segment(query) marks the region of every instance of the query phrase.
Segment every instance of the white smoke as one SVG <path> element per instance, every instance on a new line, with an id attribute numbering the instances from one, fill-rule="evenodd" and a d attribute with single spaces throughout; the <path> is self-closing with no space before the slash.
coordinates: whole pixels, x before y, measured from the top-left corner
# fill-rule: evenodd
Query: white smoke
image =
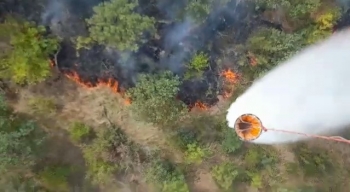
<path id="1" fill-rule="evenodd" d="M 350 125 L 350 30 L 339 32 L 322 42 L 305 49 L 289 60 L 281 64 L 255 83 L 231 105 L 228 111 L 227 118 L 230 127 L 233 128 L 235 120 L 241 115 L 245 113 L 252 113 L 259 117 L 265 127 L 275 129 L 280 129 L 311 134 L 329 134 L 337 133 L 346 126 Z M 307 137 L 298 135 L 270 131 L 262 133 L 260 137 L 252 142 L 262 144 L 271 144 L 292 142 L 300 140 L 307 139 Z"/>

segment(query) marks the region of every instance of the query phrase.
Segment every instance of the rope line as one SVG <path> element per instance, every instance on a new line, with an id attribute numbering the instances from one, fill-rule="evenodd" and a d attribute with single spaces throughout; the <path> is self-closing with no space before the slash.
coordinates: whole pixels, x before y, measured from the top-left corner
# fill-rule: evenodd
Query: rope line
<path id="1" fill-rule="evenodd" d="M 327 140 L 340 142 L 350 144 L 350 140 L 344 138 L 339 136 L 325 136 L 321 135 L 309 134 L 298 132 L 283 130 L 277 129 L 263 128 L 264 132 L 269 131 L 282 132 L 291 134 L 295 134 L 304 136 L 314 138 L 322 139 Z"/>

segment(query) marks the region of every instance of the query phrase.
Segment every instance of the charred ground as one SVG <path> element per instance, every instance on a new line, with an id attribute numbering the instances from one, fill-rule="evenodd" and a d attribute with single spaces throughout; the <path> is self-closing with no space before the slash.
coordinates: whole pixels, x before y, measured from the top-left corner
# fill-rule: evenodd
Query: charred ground
<path id="1" fill-rule="evenodd" d="M 71 42 L 71 38 L 86 34 L 87 30 L 84 27 L 84 20 L 79 20 L 74 18 L 89 17 L 91 15 L 80 12 L 75 6 L 68 5 L 66 16 L 60 15 L 61 18 L 50 14 L 46 14 L 45 22 L 52 32 L 63 37 L 61 48 L 57 56 L 57 66 L 62 72 L 70 74 L 75 73 L 86 83 L 94 85 L 98 84 L 99 80 L 115 79 L 122 89 L 127 89 L 136 83 L 137 75 L 141 73 L 155 73 L 165 70 L 170 70 L 178 75 L 183 76 L 185 71 L 184 64 L 189 62 L 192 56 L 196 53 L 202 51 L 206 53 L 210 56 L 210 64 L 208 68 L 201 79 L 184 81 L 178 96 L 188 105 L 192 105 L 199 101 L 209 105 L 213 105 L 218 101 L 217 96 L 223 93 L 222 86 L 222 80 L 219 73 L 223 71 L 223 65 L 218 67 L 217 60 L 220 59 L 222 46 L 216 44 L 221 32 L 227 29 L 235 28 L 235 35 L 232 35 L 232 40 L 238 43 L 244 42 L 251 30 L 259 24 L 258 19 L 254 19 L 250 10 L 249 5 L 233 2 L 226 7 L 223 7 L 210 14 L 203 24 L 198 25 L 189 20 L 176 22 L 169 16 L 168 12 L 174 12 L 171 8 L 170 3 L 165 1 L 158 5 L 146 2 L 140 2 L 140 12 L 156 18 L 159 22 L 156 23 L 156 37 L 150 36 L 147 38 L 147 42 L 140 46 L 139 50 L 135 52 L 118 52 L 101 45 L 97 45 L 88 50 L 76 51 L 75 44 Z M 225 65 L 224 68 L 238 68 L 232 63 Z M 91 10 L 93 3 L 85 6 L 84 10 Z M 213 94 L 206 97 L 205 94 L 209 89 Z M 167 9 L 162 9 L 163 3 L 167 5 Z M 176 5 L 181 7 L 181 3 L 176 3 Z M 150 6 L 141 6 L 143 3 Z M 249 23 L 245 22 L 247 20 L 251 21 Z"/>

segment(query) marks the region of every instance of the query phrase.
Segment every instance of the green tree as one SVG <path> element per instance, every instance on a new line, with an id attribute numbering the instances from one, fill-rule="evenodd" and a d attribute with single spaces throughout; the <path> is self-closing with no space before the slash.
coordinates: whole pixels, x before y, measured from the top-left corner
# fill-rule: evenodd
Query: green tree
<path id="1" fill-rule="evenodd" d="M 307 18 L 311 14 L 317 11 L 318 9 L 321 5 L 321 0 L 256 0 L 257 6 L 266 9 L 271 9 L 282 8 L 285 12 L 287 15 L 293 19 L 300 19 Z"/>
<path id="2" fill-rule="evenodd" d="M 34 165 L 42 148 L 44 139 L 44 135 L 42 131 L 37 127 L 35 123 L 22 119 L 11 111 L 6 105 L 2 97 L 0 99 L 0 127 L 1 125 L 0 134 L 0 172 L 5 173 L 8 169 L 15 170 L 25 170 L 30 167 Z"/>
<path id="3" fill-rule="evenodd" d="M 171 72 L 167 71 L 159 74 L 154 75 L 144 74 L 140 75 L 138 82 L 135 87 L 128 90 L 127 94 L 132 100 L 132 104 L 131 108 L 136 115 L 142 120 L 159 125 L 168 125 L 175 122 L 186 113 L 186 105 L 181 101 L 175 99 L 179 90 L 179 86 L 181 83 L 178 76 L 174 76 Z"/>
<path id="4" fill-rule="evenodd" d="M 289 58 L 298 51 L 304 46 L 303 37 L 300 33 L 288 34 L 273 28 L 262 28 L 251 34 L 247 41 L 246 47 L 249 57 L 254 57 L 257 63 L 254 68 L 254 72 L 257 73 L 256 78 L 260 75 L 259 73 L 271 69 L 278 64 L 283 61 Z M 244 62 L 240 65 L 249 65 L 248 61 L 244 60 Z"/>
<path id="5" fill-rule="evenodd" d="M 309 26 L 302 30 L 303 35 L 304 33 L 305 39 L 305 43 L 308 44 L 313 44 L 317 42 L 326 38 L 332 34 L 334 26 L 340 17 L 341 16 L 341 12 L 339 8 L 337 8 L 331 7 L 325 11 L 323 13 L 316 16 L 312 24 L 309 25 Z"/>
<path id="6" fill-rule="evenodd" d="M 267 9 L 273 9 L 279 7 L 289 7 L 290 5 L 290 4 L 289 0 L 257 0 L 255 1 L 257 6 Z"/>
<path id="7" fill-rule="evenodd" d="M 136 51 L 138 48 L 138 44 L 146 41 L 143 37 L 143 32 L 147 31 L 152 33 L 156 30 L 154 26 L 155 22 L 154 18 L 139 14 L 134 11 L 138 6 L 138 0 L 111 0 L 102 3 L 97 6 L 93 8 L 94 14 L 91 18 L 86 21 L 88 25 L 90 35 L 87 39 L 82 37 L 78 38 L 78 47 L 84 47 L 80 44 L 88 44 L 92 42 L 96 42 L 102 44 L 115 48 L 121 51 L 127 50 Z"/>
<path id="8" fill-rule="evenodd" d="M 0 75 L 7 78 L 12 78 L 15 82 L 20 84 L 27 83 L 32 84 L 40 82 L 46 79 L 50 74 L 49 55 L 53 53 L 58 47 L 58 40 L 55 38 L 46 36 L 46 29 L 42 26 L 35 26 L 34 24 L 27 22 L 23 22 L 9 18 L 4 23 L 0 24 L 1 36 L 10 38 L 11 49 L 7 53 L 0 61 L 0 69 L 1 67 Z"/>
<path id="9" fill-rule="evenodd" d="M 251 35 L 247 42 L 248 49 L 256 56 L 258 61 L 258 65 L 273 66 L 284 60 L 288 59 L 293 54 L 301 49 L 301 44 L 300 44 L 302 37 L 297 34 L 288 34 L 273 28 L 262 28 Z"/>
<path id="10" fill-rule="evenodd" d="M 182 18 L 187 17 L 189 17 L 195 21 L 196 23 L 201 24 L 205 21 L 211 12 L 227 4 L 230 0 L 190 0 L 183 10 L 183 12 L 181 15 Z"/>

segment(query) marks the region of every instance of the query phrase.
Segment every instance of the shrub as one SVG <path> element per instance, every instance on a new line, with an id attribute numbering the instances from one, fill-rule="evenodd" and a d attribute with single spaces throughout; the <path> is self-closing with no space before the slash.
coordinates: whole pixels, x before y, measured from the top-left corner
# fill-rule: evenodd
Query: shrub
<path id="1" fill-rule="evenodd" d="M 19 175 L 12 177 L 10 177 L 2 175 L 2 176 L 0 179 L 0 189 L 5 192 L 33 192 L 31 191 L 40 192 L 48 192 L 32 177 L 26 177 L 23 175 Z"/>
<path id="2" fill-rule="evenodd" d="M 312 13 L 316 12 L 321 5 L 321 0 L 290 0 L 291 4 L 291 5 L 288 10 L 288 15 L 294 19 L 302 19 L 308 16 Z"/>
<path id="3" fill-rule="evenodd" d="M 113 179 L 113 175 L 118 169 L 118 165 L 115 163 L 109 160 L 104 158 L 103 154 L 105 151 L 106 143 L 102 140 L 96 140 L 91 146 L 87 146 L 83 149 L 83 153 L 85 161 L 87 168 L 87 178 L 91 179 L 92 183 L 97 184 L 103 184 L 101 185 L 111 182 Z"/>
<path id="4" fill-rule="evenodd" d="M 218 185 L 222 188 L 226 190 L 229 190 L 232 186 L 233 183 L 238 176 L 239 175 L 239 171 L 238 170 L 233 164 L 229 163 L 223 163 L 212 168 L 212 175 Z"/>
<path id="5" fill-rule="evenodd" d="M 308 148 L 306 145 L 302 145 L 302 144 L 297 146 L 294 150 L 295 150 L 295 154 L 301 167 L 303 171 L 306 176 L 317 176 L 321 175 L 328 174 L 332 171 L 333 166 L 331 162 L 329 157 L 326 152 L 316 148 L 312 149 Z"/>
<path id="6" fill-rule="evenodd" d="M 276 172 L 278 171 L 275 166 L 278 161 L 278 157 L 276 151 L 272 148 L 266 148 L 259 146 L 250 146 L 244 157 L 245 176 L 247 180 L 245 180 L 250 182 L 250 186 L 259 189 L 263 187 L 263 180 L 270 183 L 271 178 L 273 182 L 273 180 L 278 179 L 278 175 Z M 264 174 L 264 178 L 262 177 Z"/>
<path id="7" fill-rule="evenodd" d="M 299 187 L 287 188 L 283 188 L 281 187 L 276 189 L 276 192 L 315 192 L 318 190 L 313 187 L 307 186 L 304 187 Z"/>
<path id="8" fill-rule="evenodd" d="M 198 113 L 194 114 L 189 114 L 188 118 L 185 120 L 189 120 L 184 123 L 181 124 L 191 128 L 196 134 L 196 140 L 201 143 L 205 143 L 207 144 L 216 142 L 221 139 L 221 127 L 220 127 L 218 122 L 221 122 L 222 119 L 207 113 L 203 113 L 199 114 Z"/>
<path id="9" fill-rule="evenodd" d="M 70 138 L 75 142 L 79 143 L 85 141 L 90 138 L 91 135 L 93 131 L 92 128 L 80 122 L 74 122 L 71 126 L 69 130 Z"/>
<path id="10" fill-rule="evenodd" d="M 224 152 L 228 154 L 232 154 L 236 152 L 237 150 L 241 148 L 243 143 L 239 138 L 233 129 L 228 127 L 226 124 L 226 122 L 224 123 L 222 123 L 223 129 L 223 139 L 221 143 L 221 146 Z"/>
<path id="11" fill-rule="evenodd" d="M 175 143 L 176 145 L 182 149 L 186 150 L 187 146 L 187 145 L 191 144 L 196 143 L 198 142 L 197 137 L 197 133 L 194 131 L 190 129 L 178 129 L 180 130 L 176 130 L 176 133 L 174 137 Z"/>
<path id="12" fill-rule="evenodd" d="M 53 191 L 63 192 L 67 192 L 70 191 L 68 181 L 68 177 L 70 176 L 71 172 L 71 168 L 72 167 L 60 165 L 62 166 L 52 166 L 46 167 L 43 171 L 39 172 L 38 177 L 39 175 L 39 180 L 43 183 L 46 188 Z"/>
<path id="13" fill-rule="evenodd" d="M 248 171 L 246 172 L 250 179 L 250 183 L 251 187 L 257 188 L 261 188 L 263 185 L 262 176 L 261 178 L 261 173 L 252 171 Z"/>
<path id="14" fill-rule="evenodd" d="M 246 42 L 245 50 L 241 50 L 246 53 L 240 57 L 238 62 L 242 71 L 243 75 L 246 80 L 252 81 L 263 76 L 267 72 L 273 68 L 280 63 L 288 59 L 296 53 L 303 47 L 305 46 L 305 42 L 304 34 L 299 32 L 297 33 L 289 34 L 279 30 L 272 28 L 263 27 L 257 30 L 250 34 Z M 252 64 L 252 60 L 254 61 Z"/>
<path id="15" fill-rule="evenodd" d="M 2 96 L 0 96 L 0 122 L 1 126 L 0 135 L 0 173 L 6 173 L 9 169 L 14 172 L 19 171 L 17 172 L 24 171 L 34 165 L 36 161 L 40 156 L 43 148 L 43 143 L 45 139 L 45 135 L 43 131 L 33 122 L 23 118 L 15 114 L 9 109 L 4 100 Z"/>
<path id="16" fill-rule="evenodd" d="M 88 145 L 83 148 L 83 153 L 87 168 L 87 177 L 92 180 L 93 184 L 106 184 L 113 181 L 115 174 L 119 171 L 125 170 L 131 167 L 132 168 L 133 163 L 139 161 L 138 156 L 134 153 L 138 153 L 134 149 L 134 144 L 130 141 L 122 130 L 118 127 L 111 126 L 113 127 L 108 127 L 97 133 L 97 137 L 92 141 L 92 144 Z"/>
<path id="17" fill-rule="evenodd" d="M 202 148 L 195 143 L 192 143 L 187 145 L 187 150 L 185 152 L 185 161 L 189 164 L 193 163 L 198 164 L 202 163 L 203 159 L 208 155 L 209 151 L 206 151 L 208 150 Z"/>
<path id="18" fill-rule="evenodd" d="M 244 157 L 244 160 L 246 168 L 250 171 L 253 171 L 260 170 L 263 168 L 274 165 L 278 160 L 276 154 L 272 153 L 275 151 L 269 151 L 274 149 L 269 148 L 268 150 L 261 147 L 260 147 L 253 146 L 249 148 Z"/>
<path id="19" fill-rule="evenodd" d="M 302 42 L 302 36 L 296 33 L 292 34 L 288 34 L 273 28 L 262 28 L 251 34 L 247 41 L 247 48 L 250 53 L 256 57 L 257 61 L 257 66 L 261 68 L 260 70 L 267 69 L 268 70 L 275 66 L 279 63 L 289 58 L 295 53 L 300 50 L 303 45 Z M 256 68 L 257 71 L 260 68 Z"/>
<path id="20" fill-rule="evenodd" d="M 185 79 L 197 78 L 201 78 L 204 72 L 204 70 L 208 68 L 209 66 L 209 56 L 206 54 L 202 52 L 195 54 L 189 64 L 186 65 L 187 70 L 185 74 Z"/>
<path id="21" fill-rule="evenodd" d="M 35 97 L 29 99 L 28 103 L 31 108 L 32 112 L 35 113 L 42 115 L 47 115 L 54 114 L 57 110 L 57 106 L 54 100 L 50 98 L 40 97 Z"/>
<path id="22" fill-rule="evenodd" d="M 167 161 L 155 160 L 146 171 L 146 177 L 147 181 L 153 183 L 157 188 L 160 192 L 189 192 L 188 186 L 187 186 L 184 175 L 181 172 L 176 166 L 169 161 Z"/>

